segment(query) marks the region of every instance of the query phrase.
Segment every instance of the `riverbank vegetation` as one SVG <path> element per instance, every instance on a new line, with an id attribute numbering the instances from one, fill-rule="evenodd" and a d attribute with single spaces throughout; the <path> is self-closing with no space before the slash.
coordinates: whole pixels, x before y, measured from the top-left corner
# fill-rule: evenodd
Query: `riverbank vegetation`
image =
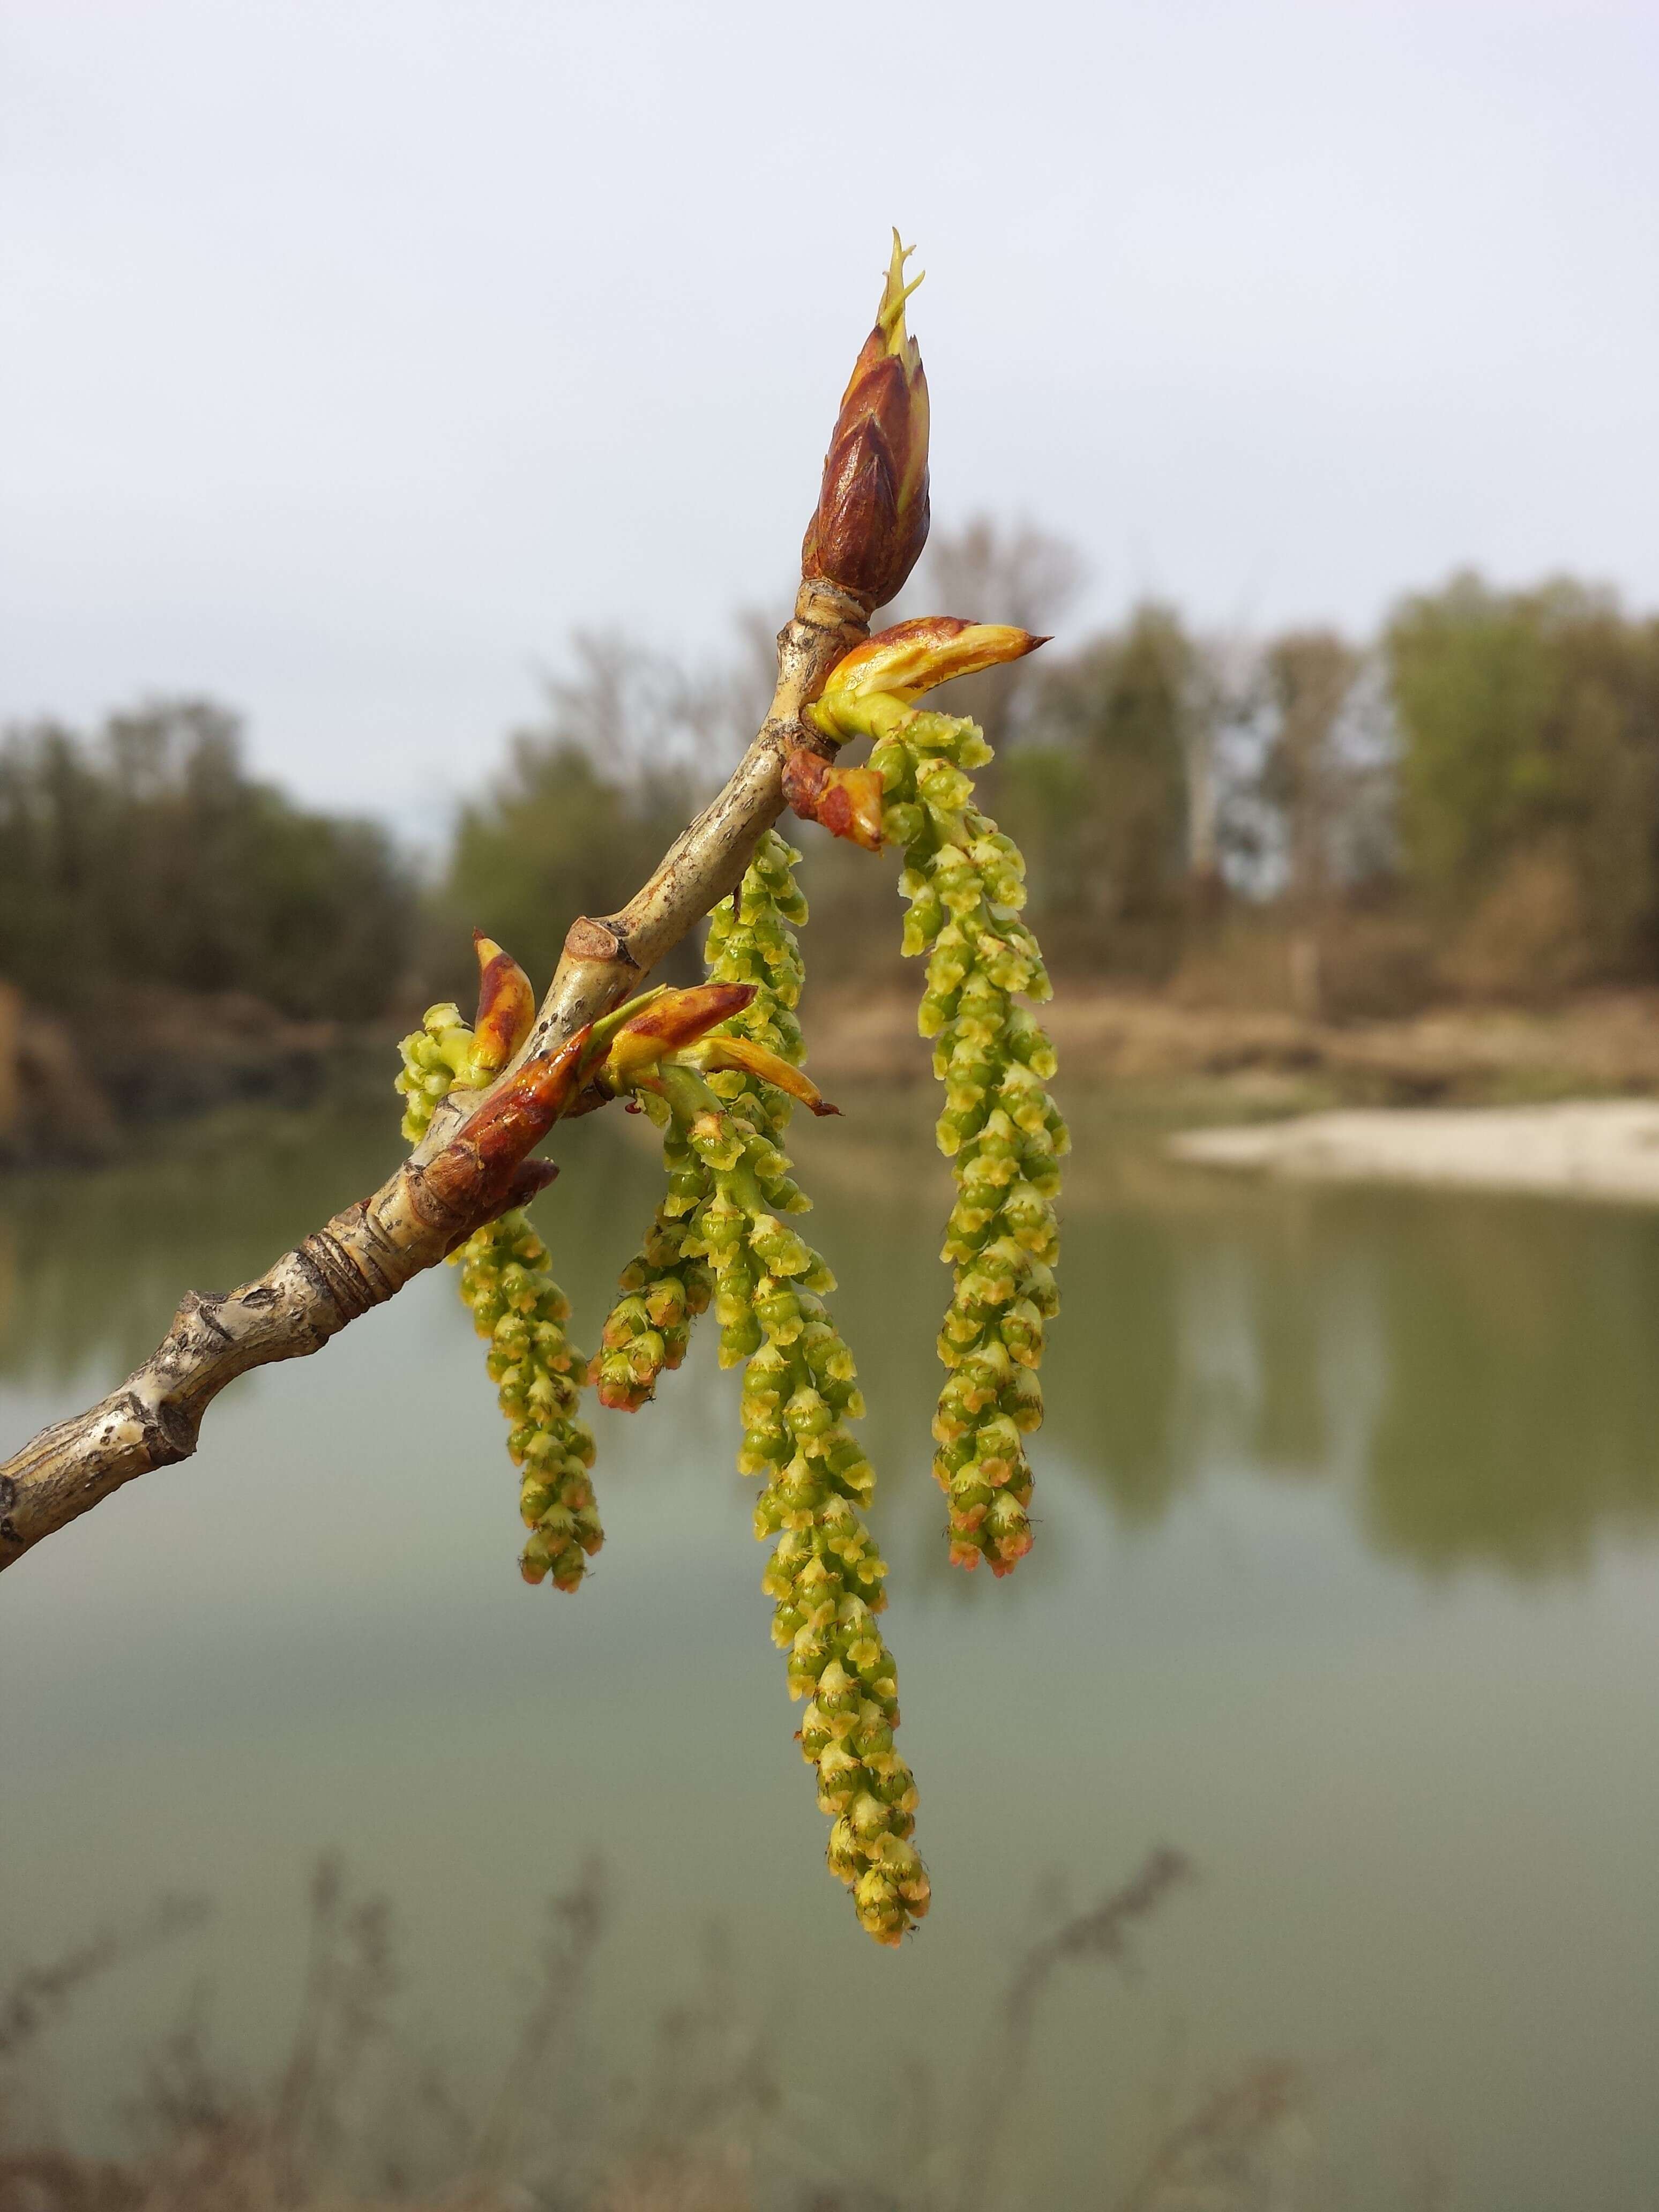
<path id="1" fill-rule="evenodd" d="M 1369 641 L 1320 629 L 1261 638 L 1205 633 L 1174 607 L 1143 604 L 1121 622 L 1091 634 L 1069 623 L 1082 566 L 1068 547 L 1029 529 L 978 521 L 940 536 L 909 598 L 1058 634 L 1032 662 L 970 678 L 940 696 L 993 739 L 988 806 L 1030 854 L 1032 922 L 1062 983 L 1057 1013 L 1102 1079 L 1122 1074 L 1087 1042 L 1132 1032 L 1143 1074 L 1179 1083 L 1194 1054 L 1222 1072 L 1314 1070 L 1316 1097 L 1393 1096 L 1358 1068 L 1347 1039 L 1412 1025 L 1402 1097 L 1514 1095 L 1480 1077 L 1497 1008 L 1549 1034 L 1524 1054 L 1523 1092 L 1651 1089 L 1645 993 L 1659 988 L 1659 618 L 1626 613 L 1611 594 L 1569 579 L 1519 591 L 1468 576 L 1403 599 Z M 98 1154 L 127 1126 L 257 1097 L 314 1098 L 365 1027 L 389 1032 L 434 999 L 464 994 L 470 930 L 512 945 L 536 978 L 550 974 L 569 921 L 608 911 L 729 767 L 763 714 L 769 687 L 769 623 L 751 616 L 712 668 L 617 635 L 586 635 L 423 874 L 380 826 L 306 810 L 248 772 L 236 718 L 206 701 L 152 701 L 94 731 L 15 726 L 0 741 L 0 1150 L 16 1157 Z M 893 881 L 855 849 L 810 834 L 804 877 L 825 956 L 817 964 L 823 1012 L 842 1010 L 862 1073 L 895 1072 L 892 1054 L 871 1058 L 872 1009 L 902 988 L 893 949 Z M 1180 1036 L 1160 1061 L 1160 1008 L 1179 1008 Z M 1607 1019 L 1584 1014 L 1585 995 L 1620 994 Z M 1359 1062 L 1401 1059 L 1387 1043 L 1358 1048 Z"/>

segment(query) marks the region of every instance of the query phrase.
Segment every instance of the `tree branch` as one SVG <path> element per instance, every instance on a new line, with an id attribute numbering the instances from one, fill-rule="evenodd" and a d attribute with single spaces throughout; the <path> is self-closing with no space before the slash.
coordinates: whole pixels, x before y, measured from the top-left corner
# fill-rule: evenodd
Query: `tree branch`
<path id="1" fill-rule="evenodd" d="M 818 695 L 832 666 L 867 635 L 871 605 L 823 579 L 802 581 L 793 617 L 778 635 L 778 679 L 770 708 L 754 741 L 721 791 L 676 840 L 647 884 L 614 916 L 580 918 L 569 929 L 557 969 L 514 1066 L 556 1047 L 637 992 L 642 977 L 738 884 L 761 836 L 783 810 L 782 770 L 787 756 L 802 746 L 833 757 L 838 745 L 801 720 L 802 709 Z M 458 1091 L 441 1103 L 415 1158 L 428 1158 L 460 1120 L 471 1095 Z"/>
<path id="2" fill-rule="evenodd" d="M 650 969 L 738 884 L 761 836 L 783 810 L 782 764 L 794 748 L 835 749 L 799 719 L 836 661 L 866 634 L 870 608 L 864 599 L 817 577 L 802 583 L 793 617 L 779 635 L 779 676 L 769 715 L 725 787 L 678 838 L 648 881 L 617 915 L 574 922 L 556 974 L 523 1048 L 487 1091 L 453 1091 L 413 1154 L 374 1194 L 344 1209 L 253 1282 L 222 1295 L 186 1294 L 161 1346 L 117 1389 L 90 1408 L 43 1431 L 0 1466 L 0 1571 L 135 1477 L 191 1455 L 207 1407 L 228 1384 L 251 1368 L 315 1352 L 358 1316 L 386 1300 L 489 1219 L 532 1195 L 555 1171 L 526 1158 L 557 1115 L 598 1101 L 576 1092 L 581 1031 L 631 995 Z"/>

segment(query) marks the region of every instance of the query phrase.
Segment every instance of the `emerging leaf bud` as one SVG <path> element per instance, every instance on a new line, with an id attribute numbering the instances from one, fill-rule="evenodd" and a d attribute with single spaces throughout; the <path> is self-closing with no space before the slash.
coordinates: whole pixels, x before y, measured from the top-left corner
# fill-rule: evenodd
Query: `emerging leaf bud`
<path id="1" fill-rule="evenodd" d="M 904 303 L 921 279 L 904 284 L 902 266 L 908 254 L 895 230 L 892 254 L 875 325 L 860 352 L 842 399 L 824 466 L 819 499 L 802 546 L 802 577 L 823 578 L 877 607 L 896 596 L 926 544 L 929 523 L 927 391 L 919 349 L 905 328 Z"/>
<path id="2" fill-rule="evenodd" d="M 758 1042 L 742 1037 L 718 1035 L 708 1036 L 688 1049 L 684 1056 L 694 1064 L 713 1072 L 730 1071 L 755 1075 L 805 1103 L 817 1118 L 838 1115 L 841 1109 L 826 1101 L 805 1073 Z"/>
<path id="3" fill-rule="evenodd" d="M 620 1094 L 649 1082 L 662 1060 L 695 1044 L 712 1029 L 748 1006 L 755 996 L 755 985 L 716 983 L 684 989 L 664 988 L 650 994 L 647 1003 L 617 1030 L 598 1072 L 600 1082 L 613 1093 Z"/>
<path id="4" fill-rule="evenodd" d="M 1012 625 L 974 623 L 951 617 L 927 617 L 900 623 L 876 635 L 845 655 L 832 669 L 819 700 L 807 710 L 807 718 L 827 734 L 842 740 L 861 735 L 883 736 L 921 696 L 943 684 L 1027 655 L 1048 640 Z M 958 771 L 938 761 L 927 765 L 935 779 L 942 769 L 956 781 L 958 806 L 969 787 Z"/>
<path id="5" fill-rule="evenodd" d="M 530 1031 L 536 1012 L 535 995 L 526 973 L 502 948 L 479 931 L 474 930 L 474 944 L 480 968 L 480 990 L 472 1044 L 472 1073 L 478 1079 L 500 1072 Z"/>

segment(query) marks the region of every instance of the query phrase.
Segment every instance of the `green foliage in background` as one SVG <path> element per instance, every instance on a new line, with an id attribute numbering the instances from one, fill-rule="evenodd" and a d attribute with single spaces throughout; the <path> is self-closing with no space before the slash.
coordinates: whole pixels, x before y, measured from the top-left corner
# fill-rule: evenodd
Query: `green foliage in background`
<path id="1" fill-rule="evenodd" d="M 442 903 L 455 918 L 512 945 L 532 974 L 552 975 L 568 929 L 578 915 L 611 913 L 645 880 L 697 802 L 687 779 L 672 775 L 650 779 L 643 789 L 629 790 L 573 738 L 543 740 L 522 734 L 514 740 L 508 768 L 486 798 L 461 810 Z"/>
<path id="2" fill-rule="evenodd" d="M 1139 608 L 1123 631 L 1102 634 L 1052 669 L 1039 666 L 1028 720 L 1001 767 L 999 814 L 1029 856 L 1035 916 L 1059 956 L 1073 963 L 1099 958 L 1109 944 L 1112 965 L 1156 970 L 1167 966 L 1183 902 L 1188 851 L 1188 753 L 1196 702 L 1197 649 L 1177 614 L 1164 606 Z"/>
<path id="3" fill-rule="evenodd" d="M 1384 646 L 1398 733 L 1402 873 L 1433 915 L 1470 922 L 1474 956 L 1507 945 L 1516 958 L 1554 963 L 1559 982 L 1653 975 L 1659 962 L 1659 620 L 1626 618 L 1610 596 L 1563 580 L 1529 592 L 1500 592 L 1464 575 L 1440 592 L 1405 600 L 1389 627 Z"/>
<path id="4" fill-rule="evenodd" d="M 669 658 L 619 636 L 579 634 L 572 640 L 572 672 L 545 684 L 546 712 L 542 721 L 513 735 L 505 767 L 486 793 L 460 811 L 432 941 L 437 952 L 430 988 L 459 988 L 466 963 L 454 949 L 474 926 L 511 947 L 532 975 L 552 975 L 569 924 L 579 915 L 612 913 L 632 895 L 757 728 L 770 691 L 769 677 L 758 692 L 746 669 L 711 681 L 696 679 Z M 701 973 L 694 945 L 665 962 L 658 979 L 688 983 Z M 447 958 L 459 963 L 453 975 L 441 965 Z"/>
<path id="5" fill-rule="evenodd" d="M 295 1017 L 363 1018 L 385 1007 L 408 960 L 415 914 L 414 888 L 386 832 L 376 825 L 306 811 L 246 772 L 236 719 L 204 702 L 165 702 L 111 718 L 93 738 L 52 723 L 11 732 L 0 743 L 0 972 L 46 1005 L 73 1005 L 103 987 L 143 981 L 198 991 L 245 991 Z"/>
<path id="6" fill-rule="evenodd" d="M 985 799 L 1031 862 L 1030 919 L 1057 974 L 1162 981 L 1214 957 L 1222 915 L 1260 915 L 1298 939 L 1308 1011 L 1399 1013 L 1447 991 L 1500 996 L 1659 979 L 1659 619 L 1625 615 L 1611 595 L 1566 580 L 1510 592 L 1466 575 L 1402 601 L 1372 645 L 1319 629 L 1253 641 L 1205 635 L 1168 605 L 1142 605 L 1118 624 L 1055 642 L 1037 659 L 957 679 L 940 700 L 976 706 L 998 738 Z M 514 735 L 495 782 L 464 805 L 423 902 L 381 829 L 303 809 L 246 773 L 235 718 L 205 702 L 167 702 L 112 716 L 94 737 L 41 723 L 0 739 L 0 975 L 44 1004 L 76 1008 L 109 987 L 140 982 L 247 993 L 293 1016 L 359 1018 L 470 990 L 465 937 L 476 924 L 547 976 L 576 915 L 612 912 L 629 897 L 751 738 L 769 695 L 768 625 L 754 621 L 729 666 L 700 672 L 623 637 L 578 635 L 538 721 Z M 1078 580 L 1075 558 L 1042 534 L 973 521 L 929 553 L 928 599 L 968 616 L 1014 610 L 1025 628 L 1051 628 Z M 825 986 L 896 978 L 892 885 L 844 843 L 811 839 L 804 867 Z M 695 981 L 697 948 L 687 943 L 664 966 L 661 981 Z M 1261 988 L 1287 970 L 1284 952 L 1266 960 Z"/>
<path id="7" fill-rule="evenodd" d="M 1453 896 L 1474 877 L 1486 872 L 1545 818 L 1557 779 L 1544 739 L 1557 684 L 1540 605 L 1492 592 L 1471 576 L 1444 591 L 1406 600 L 1390 626 L 1387 643 L 1394 695 L 1403 739 L 1401 761 L 1401 819 L 1408 865 L 1420 884 L 1437 896 Z"/>

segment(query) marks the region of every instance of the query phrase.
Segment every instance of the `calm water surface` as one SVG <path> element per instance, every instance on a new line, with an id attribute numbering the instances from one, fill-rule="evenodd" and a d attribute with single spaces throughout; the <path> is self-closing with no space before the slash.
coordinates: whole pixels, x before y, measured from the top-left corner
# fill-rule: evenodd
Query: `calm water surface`
<path id="1" fill-rule="evenodd" d="M 705 1344 L 642 1415 L 598 1417 L 605 1552 L 575 1599 L 520 1585 L 514 1482 L 477 1346 L 446 1272 L 352 1328 L 320 1358 L 243 1381 L 215 1407 L 197 1460 L 136 1485 L 8 1575 L 0 1587 L 0 1960 L 42 1956 L 169 1889 L 210 1893 L 221 1908 L 207 1933 L 113 1978 L 59 2034 L 72 2117 L 94 2136 L 128 2087 L 132 2051 L 207 1978 L 223 2041 L 254 2068 L 270 2061 L 299 1984 L 302 1882 L 319 1845 L 335 1844 L 397 1904 L 410 2013 L 458 2063 L 505 2043 L 547 1894 L 597 1847 L 618 1905 L 595 2002 L 613 2063 L 635 2063 L 644 2021 L 692 1978 L 707 1924 L 728 1929 L 738 2002 L 768 2020 L 801 2125 L 831 2127 L 853 2085 L 931 2079 L 945 2134 L 969 2125 L 983 2034 L 1018 1948 L 1042 1917 L 1121 1881 L 1159 1840 L 1188 1852 L 1202 1876 L 1143 1929 L 1132 1982 L 1082 1969 L 1054 1987 L 1018 2126 L 1019 2202 L 1066 2207 L 1116 2203 L 1171 2113 L 1266 2057 L 1304 2069 L 1303 2203 L 1634 2212 L 1659 2196 L 1659 1217 L 1534 1202 L 1238 1185 L 1161 1166 L 1151 1145 L 1097 1138 L 1079 1147 L 1038 1465 L 1039 1550 L 1005 1583 L 947 1572 L 928 1461 L 944 1185 L 921 1091 L 800 1134 L 798 1147 L 866 1389 L 905 1716 L 937 1904 L 901 1954 L 871 1948 L 821 1863 L 823 1826 L 798 1753 L 733 1451 L 736 1391 Z M 387 1136 L 309 1124 L 186 1166 L 0 1188 L 0 1442 L 15 1439 L 116 1380 L 159 1335 L 180 1289 L 240 1279 L 382 1171 Z M 565 1176 L 538 1209 L 590 1346 L 613 1278 L 654 1199 L 655 1166 L 636 1129 L 592 1124 L 570 1133 Z"/>

